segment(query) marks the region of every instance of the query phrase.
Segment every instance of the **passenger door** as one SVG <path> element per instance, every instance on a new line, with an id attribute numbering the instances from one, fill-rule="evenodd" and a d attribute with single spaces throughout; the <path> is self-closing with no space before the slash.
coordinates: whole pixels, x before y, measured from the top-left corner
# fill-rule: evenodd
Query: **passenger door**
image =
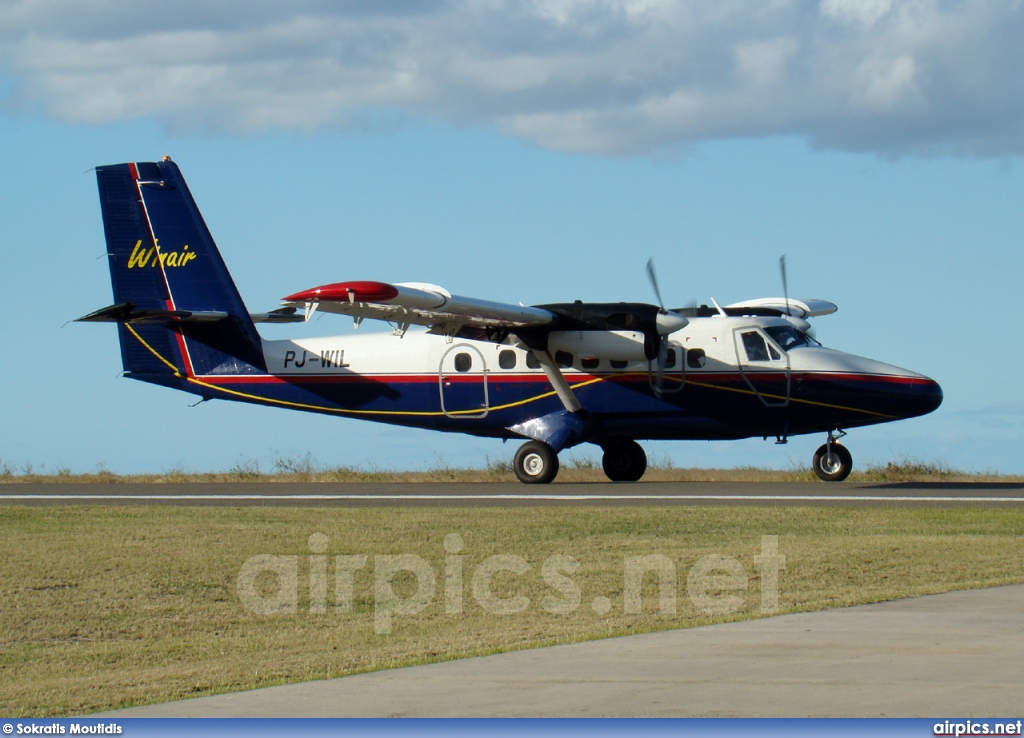
<path id="1" fill-rule="evenodd" d="M 458 344 L 449 348 L 442 357 L 439 369 L 439 386 L 441 410 L 447 416 L 455 418 L 482 418 L 489 413 L 489 402 L 486 365 L 483 357 L 479 350 L 468 344 Z"/>
<path id="2" fill-rule="evenodd" d="M 789 356 L 779 348 L 761 331 L 755 327 L 735 329 L 734 337 L 739 369 L 746 383 L 766 407 L 784 407 L 789 404 L 791 385 Z"/>

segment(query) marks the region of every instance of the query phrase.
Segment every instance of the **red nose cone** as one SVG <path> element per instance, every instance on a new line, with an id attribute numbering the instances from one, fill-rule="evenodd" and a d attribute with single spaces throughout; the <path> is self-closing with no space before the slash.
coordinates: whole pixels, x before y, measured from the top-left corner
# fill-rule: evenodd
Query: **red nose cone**
<path id="1" fill-rule="evenodd" d="M 283 298 L 286 301 L 328 300 L 338 301 L 371 302 L 382 302 L 390 300 L 398 295 L 398 291 L 394 286 L 385 283 L 370 281 L 351 281 L 325 285 L 305 290 Z"/>

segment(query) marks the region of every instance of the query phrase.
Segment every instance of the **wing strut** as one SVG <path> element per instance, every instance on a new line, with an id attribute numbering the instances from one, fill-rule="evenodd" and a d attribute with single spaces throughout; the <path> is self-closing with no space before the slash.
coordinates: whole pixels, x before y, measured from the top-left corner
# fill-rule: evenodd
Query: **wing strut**
<path id="1" fill-rule="evenodd" d="M 582 406 L 548 350 L 532 350 L 532 354 L 537 359 L 565 409 L 571 413 L 581 412 Z"/>

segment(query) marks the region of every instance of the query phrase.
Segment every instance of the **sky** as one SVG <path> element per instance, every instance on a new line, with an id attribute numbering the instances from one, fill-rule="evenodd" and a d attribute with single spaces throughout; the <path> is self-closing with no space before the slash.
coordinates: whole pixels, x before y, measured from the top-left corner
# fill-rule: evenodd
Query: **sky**
<path id="1" fill-rule="evenodd" d="M 309 457 L 319 465 L 393 469 L 475 466 L 512 458 L 516 445 L 225 402 L 194 404 L 194 396 L 123 379 L 114 327 L 67 322 L 112 303 L 94 166 L 171 156 L 179 164 L 250 310 L 273 309 L 282 296 L 323 283 L 358 279 L 432 282 L 458 294 L 523 304 L 581 300 L 654 302 L 643 267 L 653 256 L 667 303 L 731 302 L 780 294 L 778 257 L 786 254 L 791 296 L 830 299 L 840 311 L 814 320 L 824 345 L 920 371 L 943 385 L 945 402 L 932 416 L 852 431 L 846 440 L 857 466 L 912 459 L 972 471 L 1024 474 L 1024 391 L 1019 290 L 1024 269 L 1024 9 L 1020 2 L 913 0 L 550 1 L 368 2 L 237 0 L 161 3 L 132 0 L 8 0 L 0 5 L 0 255 L 0 303 L 3 319 L 0 469 L 126 473 L 225 470 Z M 824 435 L 794 438 L 784 447 L 761 441 L 644 443 L 652 460 L 683 466 L 805 466 Z M 349 333 L 351 320 L 322 315 L 307 325 L 263 327 L 268 338 Z M 598 458 L 587 445 L 562 457 Z"/>

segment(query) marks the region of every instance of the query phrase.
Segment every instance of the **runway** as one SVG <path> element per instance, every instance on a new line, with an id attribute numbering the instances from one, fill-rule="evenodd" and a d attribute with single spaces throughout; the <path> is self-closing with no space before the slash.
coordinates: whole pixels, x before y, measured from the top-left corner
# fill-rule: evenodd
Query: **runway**
<path id="1" fill-rule="evenodd" d="M 37 505 L 123 505 L 361 507 L 400 506 L 462 507 L 574 506 L 789 505 L 893 506 L 1024 506 L 1024 483 L 841 483 L 663 482 L 626 484 L 598 483 L 531 486 L 514 483 L 318 483 L 254 482 L 230 483 L 0 484 L 0 504 Z"/>

